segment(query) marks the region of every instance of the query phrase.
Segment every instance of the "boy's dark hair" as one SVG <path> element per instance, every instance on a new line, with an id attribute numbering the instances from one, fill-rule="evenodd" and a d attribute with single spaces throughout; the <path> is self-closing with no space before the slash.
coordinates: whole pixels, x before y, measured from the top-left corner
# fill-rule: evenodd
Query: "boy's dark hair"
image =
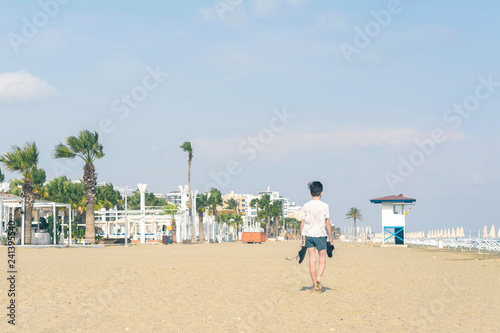
<path id="1" fill-rule="evenodd" d="M 323 185 L 318 181 L 315 181 L 308 183 L 308 185 L 310 192 L 313 197 L 316 197 L 320 195 L 323 191 Z"/>

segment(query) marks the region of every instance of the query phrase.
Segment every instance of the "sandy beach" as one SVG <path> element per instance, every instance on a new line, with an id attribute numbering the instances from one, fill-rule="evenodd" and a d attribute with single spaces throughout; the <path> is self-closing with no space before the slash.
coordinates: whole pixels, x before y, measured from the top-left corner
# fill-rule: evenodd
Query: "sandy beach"
<path id="1" fill-rule="evenodd" d="M 500 307 L 500 259 L 496 255 L 414 248 L 351 247 L 337 242 L 334 258 L 328 260 L 321 293 L 313 291 L 308 272 L 307 259 L 302 265 L 284 258 L 296 256 L 298 244 L 294 241 L 257 244 L 227 243 L 215 244 L 134 246 L 130 247 L 17 249 L 18 278 L 16 288 L 17 315 L 15 328 L 7 324 L 7 317 L 3 316 L 1 332 L 297 332 L 301 331 L 328 332 L 471 332 L 498 332 Z M 4 310 L 8 303 L 7 297 L 8 283 L 4 277 L 2 284 L 1 300 Z M 0 253 L 7 259 L 7 248 L 1 248 Z M 8 263 L 5 258 L 4 273 Z"/>

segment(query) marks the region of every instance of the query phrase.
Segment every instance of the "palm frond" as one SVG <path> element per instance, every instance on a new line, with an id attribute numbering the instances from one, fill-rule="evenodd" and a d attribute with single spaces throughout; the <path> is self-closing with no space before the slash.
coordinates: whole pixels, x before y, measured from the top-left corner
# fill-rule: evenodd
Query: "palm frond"
<path id="1" fill-rule="evenodd" d="M 56 146 L 54 154 L 54 158 L 73 158 L 77 156 L 81 158 L 86 163 L 93 163 L 97 159 L 104 157 L 103 146 L 98 141 L 98 134 L 96 131 L 92 132 L 85 130 L 81 130 L 77 136 L 70 136 L 66 138 L 66 145 L 61 143 Z"/>
<path id="2" fill-rule="evenodd" d="M 11 150 L 0 157 L 0 160 L 9 171 L 19 172 L 26 178 L 30 178 L 33 171 L 37 169 L 38 160 L 39 156 L 39 152 L 35 142 L 33 141 L 31 142 L 27 142 L 24 147 L 20 147 L 15 145 L 11 146 Z"/>
<path id="3" fill-rule="evenodd" d="M 77 156 L 69 147 L 61 143 L 59 143 L 56 147 L 54 151 L 54 158 L 69 158 L 69 159 L 73 158 Z"/>

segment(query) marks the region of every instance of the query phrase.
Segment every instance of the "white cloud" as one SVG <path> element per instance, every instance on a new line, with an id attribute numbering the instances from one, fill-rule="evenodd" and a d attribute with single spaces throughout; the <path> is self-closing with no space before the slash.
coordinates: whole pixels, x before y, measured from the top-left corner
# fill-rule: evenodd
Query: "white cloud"
<path id="1" fill-rule="evenodd" d="M 240 27 L 245 25 L 247 21 L 245 10 L 243 5 L 245 1 L 237 2 L 239 1 L 219 0 L 210 5 L 205 5 L 200 9 L 201 19 L 207 22 L 213 21 L 223 23 L 223 24 L 235 27 Z"/>
<path id="2" fill-rule="evenodd" d="M 253 0 L 252 3 L 253 14 L 257 16 L 267 16 L 273 13 L 277 10 L 284 5 L 298 6 L 303 4 L 309 2 L 309 0 Z"/>
<path id="3" fill-rule="evenodd" d="M 203 20 L 206 21 L 210 21 L 218 19 L 217 13 L 216 12 L 212 6 L 205 5 L 200 9 L 200 13 Z"/>
<path id="4" fill-rule="evenodd" d="M 432 132 L 409 127 L 393 128 L 384 128 L 364 127 L 362 128 L 339 128 L 320 131 L 312 129 L 305 131 L 298 131 L 291 129 L 286 129 L 280 133 L 275 133 L 271 142 L 265 144 L 259 143 L 264 149 L 258 149 L 258 156 L 266 160 L 270 163 L 285 164 L 296 158 L 297 154 L 322 156 L 333 152 L 346 151 L 357 151 L 374 148 L 381 148 L 391 152 L 399 152 L 415 148 L 417 139 L 421 141 L 432 137 Z M 257 132 L 242 136 L 227 138 L 204 138 L 196 141 L 196 146 L 205 153 L 215 159 L 241 158 L 237 152 L 238 146 L 243 145 L 251 147 L 249 137 L 258 137 L 259 130 Z M 464 132 L 453 130 L 445 130 L 448 142 L 464 141 L 469 138 Z"/>
<path id="5" fill-rule="evenodd" d="M 34 102 L 58 95 L 57 91 L 48 83 L 39 78 L 35 77 L 24 70 L 16 72 L 10 72 L 0 73 L 0 102 L 3 102 L 11 104 L 18 103 Z"/>
<path id="6" fill-rule="evenodd" d="M 200 12 L 202 20 L 207 21 L 213 21 L 217 20 L 232 25 L 240 25 L 246 21 L 245 7 L 250 7 L 251 11 L 254 16 L 263 17 L 269 16 L 273 14 L 278 10 L 283 8 L 286 6 L 294 6 L 296 7 L 311 1 L 309 0 L 253 0 L 249 1 L 241 0 L 236 1 L 228 0 L 215 0 L 212 5 L 206 5 L 200 8 Z M 250 5 L 246 5 L 248 1 Z"/>
<path id="7" fill-rule="evenodd" d="M 415 146 L 415 140 L 422 140 L 432 138 L 432 132 L 409 127 L 393 128 L 367 128 L 349 128 L 333 129 L 325 131 L 291 132 L 284 132 L 281 149 L 286 149 L 287 145 L 306 151 L 316 150 L 325 151 L 344 149 L 384 148 L 395 151 L 396 150 L 407 149 Z M 445 130 L 449 142 L 466 140 L 468 137 L 465 133 L 453 130 Z"/>

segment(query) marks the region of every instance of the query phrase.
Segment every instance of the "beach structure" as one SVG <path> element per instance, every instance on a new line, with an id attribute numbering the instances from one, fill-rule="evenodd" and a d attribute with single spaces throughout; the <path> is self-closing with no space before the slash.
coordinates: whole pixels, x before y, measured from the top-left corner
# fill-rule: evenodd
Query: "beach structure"
<path id="1" fill-rule="evenodd" d="M 179 243 L 191 240 L 190 220 L 189 211 L 191 208 L 192 217 L 195 221 L 193 228 L 194 237 L 198 238 L 199 230 L 198 216 L 196 210 L 196 200 L 193 200 L 192 207 L 188 205 L 189 200 L 188 187 L 179 185 L 179 191 L 175 192 L 178 197 L 179 203 L 176 209 L 170 209 L 163 207 L 145 206 L 145 195 L 147 184 L 138 184 L 141 196 L 139 210 L 120 210 L 116 209 L 110 210 L 101 210 L 95 212 L 96 219 L 95 224 L 99 234 L 106 239 L 123 239 L 128 235 L 132 242 L 141 244 L 161 241 L 163 236 L 173 236 L 172 232 L 175 227 L 175 238 L 171 241 Z M 209 242 L 212 242 L 219 238 L 217 234 L 222 232 L 222 230 L 215 221 L 215 217 L 210 215 L 209 211 L 205 211 L 202 217 L 203 225 L 204 239 Z M 194 190 L 191 194 L 195 198 L 199 191 Z"/>
<path id="2" fill-rule="evenodd" d="M 50 211 L 53 218 L 53 235 L 43 232 L 36 232 L 36 228 L 32 228 L 31 245 L 49 245 L 71 244 L 72 240 L 70 236 L 72 232 L 72 226 L 70 222 L 72 219 L 71 205 L 54 202 L 39 200 L 35 200 L 33 207 L 33 212 L 40 210 Z M 6 230 L 8 222 L 14 220 L 15 216 L 15 209 L 20 208 L 23 212 L 25 209 L 25 201 L 23 198 L 6 193 L 2 193 L 0 196 L 0 236 L 6 236 Z M 16 234 L 16 245 L 24 245 L 25 225 L 25 215 L 21 213 L 21 222 L 20 229 Z M 61 217 L 61 229 L 62 229 L 60 242 L 57 244 L 57 225 L 58 217 Z M 66 210 L 68 213 L 68 220 L 65 222 L 65 214 L 61 214 L 61 210 Z M 65 227 L 67 227 L 69 232 L 65 233 Z M 34 221 L 34 224 L 38 224 L 38 221 Z M 53 242 L 49 239 L 52 236 Z"/>
<path id="3" fill-rule="evenodd" d="M 411 206 L 415 204 L 416 199 L 406 197 L 401 194 L 397 195 L 394 195 L 372 199 L 370 201 L 375 204 L 382 204 L 382 217 L 383 243 L 394 237 L 395 244 L 400 245 L 405 245 L 405 226 L 406 228 L 405 218 L 411 208 Z M 386 237 L 386 232 L 389 235 Z"/>

